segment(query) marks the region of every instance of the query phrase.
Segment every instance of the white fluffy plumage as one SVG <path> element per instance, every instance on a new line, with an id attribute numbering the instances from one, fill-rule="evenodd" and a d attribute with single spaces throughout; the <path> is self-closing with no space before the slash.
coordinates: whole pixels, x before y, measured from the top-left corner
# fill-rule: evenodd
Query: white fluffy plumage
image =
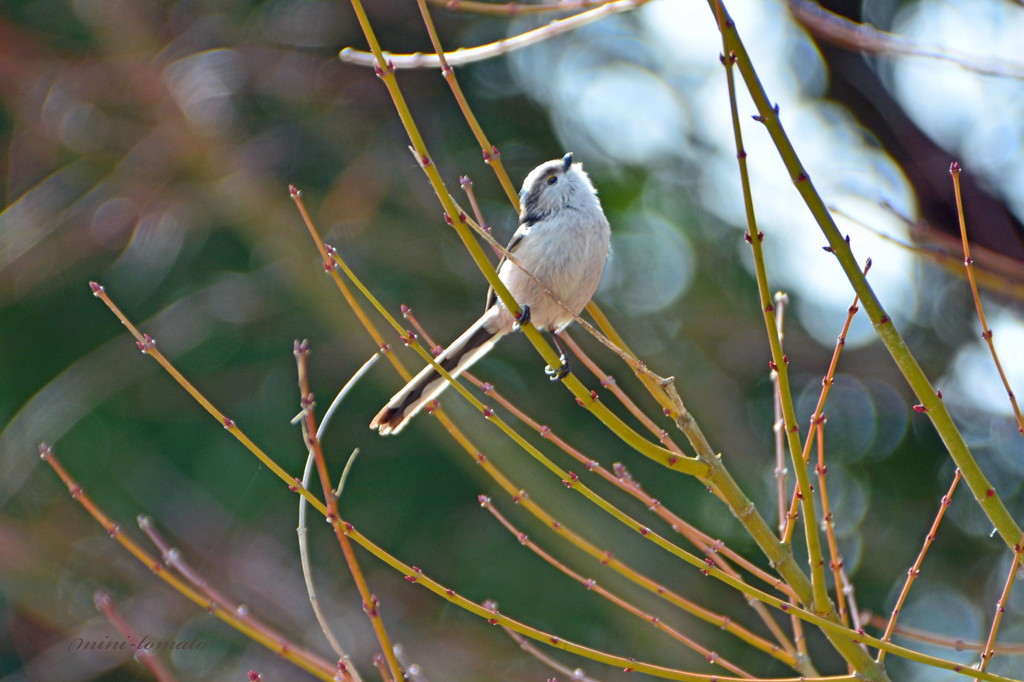
<path id="1" fill-rule="evenodd" d="M 573 163 L 572 154 L 566 154 L 564 158 L 545 162 L 529 173 L 520 192 L 520 223 L 507 248 L 515 261 L 503 258 L 497 268 L 499 277 L 519 305 L 529 308 L 530 321 L 539 329 L 557 333 L 573 321 L 591 299 L 600 282 L 609 253 L 610 227 L 591 181 L 579 163 Z M 483 315 L 437 357 L 435 361 L 455 378 L 491 350 L 500 338 L 514 329 L 514 316 L 491 290 Z M 388 402 L 372 420 L 370 427 L 385 435 L 398 434 L 408 421 L 447 387 L 448 382 L 432 365 L 428 365 Z"/>

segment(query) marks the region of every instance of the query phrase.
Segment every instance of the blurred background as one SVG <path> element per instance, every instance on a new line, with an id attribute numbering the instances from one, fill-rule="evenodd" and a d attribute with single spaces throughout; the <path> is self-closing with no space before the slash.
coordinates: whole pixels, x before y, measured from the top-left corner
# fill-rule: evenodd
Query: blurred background
<path id="1" fill-rule="evenodd" d="M 310 612 L 297 560 L 295 497 L 164 374 L 88 289 L 95 279 L 202 391 L 288 470 L 299 474 L 306 455 L 293 417 L 299 408 L 291 343 L 309 338 L 314 389 L 321 408 L 375 349 L 324 273 L 286 188 L 298 185 L 319 228 L 394 313 L 405 302 L 442 344 L 477 317 L 487 285 L 442 217 L 383 86 L 370 70 L 339 62 L 341 47 L 366 48 L 349 4 L 319 0 L 185 0 L 155 3 L 102 0 L 9 0 L 0 4 L 0 128 L 4 189 L 0 239 L 0 680 L 148 680 L 146 670 L 125 653 L 71 651 L 73 641 L 118 638 L 91 603 L 95 589 L 109 589 L 137 630 L 154 638 L 204 641 L 205 648 L 166 657 L 181 679 L 242 679 L 250 668 L 270 679 L 304 679 L 302 673 L 163 586 L 91 521 L 37 456 L 46 440 L 94 499 L 135 537 L 134 516 L 147 513 L 209 580 L 302 644 L 333 658 Z M 987 270 L 986 309 L 1012 385 L 1024 391 L 1024 333 L 1020 306 L 1024 252 L 1024 7 L 1008 0 L 832 0 L 817 4 L 737 0 L 727 4 L 802 159 L 861 260 L 873 258 L 870 282 L 953 411 L 980 462 L 1016 518 L 1022 518 L 1024 445 L 986 351 L 962 269 L 949 163 L 960 160 L 975 260 Z M 571 150 L 592 175 L 614 229 L 614 252 L 596 300 L 653 371 L 671 376 L 710 441 L 774 526 L 774 452 L 767 344 L 752 274 L 718 34 L 706 4 L 684 0 L 656 0 L 513 54 L 457 69 L 474 110 L 517 184 L 533 166 Z M 631 616 L 613 609 L 530 554 L 477 505 L 486 492 L 527 532 L 571 566 L 611 587 L 620 582 L 564 546 L 509 502 L 431 418 L 422 415 L 400 437 L 382 440 L 365 426 L 401 380 L 382 362 L 349 397 L 324 439 L 334 471 L 361 448 L 340 507 L 344 516 L 386 549 L 473 600 L 496 599 L 503 612 L 571 640 L 655 663 L 710 673 L 711 666 Z M 954 473 L 947 454 L 862 314 L 852 327 L 828 409 L 829 486 L 842 550 L 862 610 L 887 615 Z M 741 91 L 739 106 L 772 287 L 790 294 L 785 341 L 802 425 L 811 413 L 852 293 Z M 539 680 L 553 674 L 495 629 L 433 597 L 362 553 L 387 626 L 428 680 Z M 607 467 L 621 460 L 654 497 L 764 565 L 726 509 L 698 485 L 630 453 L 543 376 L 539 359 L 524 340 L 510 338 L 476 372 Z M 964 488 L 958 493 L 900 622 L 967 640 L 984 639 L 1011 556 Z M 735 594 L 704 581 L 581 503 L 450 395 L 444 405 L 525 490 L 597 543 L 677 589 L 757 627 Z M 450 189 L 466 174 L 499 241 L 507 240 L 517 220 L 437 71 L 399 72 L 399 82 Z M 317 522 L 310 529 L 323 603 L 343 642 L 369 680 L 375 645 L 334 540 Z M 489 17 L 433 8 L 446 47 L 481 45 L 539 26 L 556 15 Z M 367 7 L 384 48 L 396 53 L 431 51 L 415 2 L 382 0 Z M 637 603 L 760 675 L 794 675 L 725 635 L 640 596 Z M 574 334 L 652 415 L 658 410 L 615 359 L 578 330 Z M 1019 589 L 1000 630 L 1005 642 L 1024 642 Z M 889 657 L 894 680 L 948 679 Z M 600 679 L 626 679 L 625 674 L 562 656 Z M 1024 660 L 1005 655 L 989 670 L 1018 675 Z M 930 653 L 973 663 L 972 653 L 924 647 Z M 846 672 L 833 657 L 820 655 L 822 673 Z M 643 509 L 596 484 L 632 514 Z"/>

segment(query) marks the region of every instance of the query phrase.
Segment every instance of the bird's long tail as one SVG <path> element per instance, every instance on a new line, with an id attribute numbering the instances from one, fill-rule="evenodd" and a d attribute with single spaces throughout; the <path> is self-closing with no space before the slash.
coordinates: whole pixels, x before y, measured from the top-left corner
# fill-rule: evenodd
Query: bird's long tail
<path id="1" fill-rule="evenodd" d="M 378 429 L 381 435 L 391 435 L 399 433 L 409 420 L 448 387 L 449 383 L 432 365 L 428 365 L 388 402 L 370 423 L 370 429 Z M 449 345 L 435 360 L 453 377 L 457 377 L 488 352 L 503 335 L 489 330 L 486 323 L 491 319 L 486 314 Z"/>

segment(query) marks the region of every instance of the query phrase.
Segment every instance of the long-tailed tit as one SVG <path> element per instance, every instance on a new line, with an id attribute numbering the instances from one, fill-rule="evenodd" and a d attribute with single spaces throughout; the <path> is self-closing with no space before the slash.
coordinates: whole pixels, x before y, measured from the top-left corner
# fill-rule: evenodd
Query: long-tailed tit
<path id="1" fill-rule="evenodd" d="M 599 284 L 609 253 L 610 228 L 590 179 L 569 152 L 563 159 L 542 163 L 526 177 L 520 195 L 521 208 L 520 223 L 507 248 L 518 265 L 503 256 L 497 268 L 498 276 L 533 324 L 540 330 L 558 332 L 570 324 L 590 300 Z M 437 357 L 436 362 L 455 378 L 491 350 L 500 338 L 518 327 L 518 321 L 491 289 L 488 293 L 484 314 Z M 385 435 L 397 434 L 428 402 L 434 400 L 450 383 L 432 366 L 428 365 L 388 402 L 372 421 L 370 427 Z M 546 370 L 553 380 L 563 378 L 568 369 L 563 353 L 561 368 Z"/>

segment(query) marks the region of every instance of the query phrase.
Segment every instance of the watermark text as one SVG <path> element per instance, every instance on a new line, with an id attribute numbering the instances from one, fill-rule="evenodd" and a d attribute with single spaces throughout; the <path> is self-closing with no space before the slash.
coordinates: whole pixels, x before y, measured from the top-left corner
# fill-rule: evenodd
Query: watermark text
<path id="1" fill-rule="evenodd" d="M 187 640 L 151 638 L 147 634 L 137 638 L 128 639 L 107 637 L 95 639 L 90 639 L 79 637 L 70 640 L 67 645 L 67 652 L 88 651 L 128 651 L 135 655 L 153 653 L 160 651 L 191 650 L 200 650 L 206 647 L 206 642 L 196 639 Z"/>

